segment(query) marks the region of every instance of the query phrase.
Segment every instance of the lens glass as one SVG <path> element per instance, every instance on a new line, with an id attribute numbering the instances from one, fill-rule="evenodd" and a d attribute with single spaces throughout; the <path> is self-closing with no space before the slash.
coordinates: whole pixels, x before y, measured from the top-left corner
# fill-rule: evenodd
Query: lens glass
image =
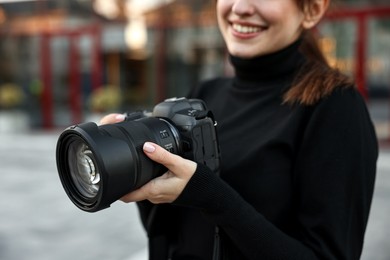
<path id="1" fill-rule="evenodd" d="M 78 139 L 72 141 L 69 146 L 68 155 L 68 162 L 70 170 L 70 174 L 75 187 L 80 194 L 85 197 L 90 199 L 94 198 L 97 194 L 99 190 L 100 186 L 100 175 L 98 166 L 96 165 L 96 161 L 93 153 L 90 149 L 85 143 Z"/>

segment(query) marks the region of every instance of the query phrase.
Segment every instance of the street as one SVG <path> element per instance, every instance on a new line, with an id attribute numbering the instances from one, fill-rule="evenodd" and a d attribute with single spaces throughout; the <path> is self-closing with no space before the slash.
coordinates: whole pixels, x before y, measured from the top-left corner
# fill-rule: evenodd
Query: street
<path id="1" fill-rule="evenodd" d="M 144 251 L 146 244 L 146 238 L 139 221 L 135 205 L 118 202 L 114 203 L 112 207 L 95 213 L 88 213 L 80 210 L 71 203 L 61 185 L 55 163 L 55 149 L 58 133 L 41 133 L 6 135 L 0 133 L 0 260 L 70 260 L 90 260 L 94 259 L 111 260 L 129 260 L 132 256 Z"/>
<path id="2" fill-rule="evenodd" d="M 34 132 L 30 133 L 0 134 L 0 260 L 70 260 L 146 260 L 146 237 L 140 223 L 135 205 L 118 202 L 114 203 L 112 207 L 95 213 L 88 213 L 80 210 L 73 205 L 64 192 L 59 179 L 55 163 L 55 148 L 59 132 Z M 362 260 L 390 260 L 390 245 L 387 239 L 390 232 L 390 224 L 388 220 L 390 213 L 390 150 L 382 149 L 378 165 L 378 174 L 375 195 L 366 237 L 366 242 Z"/>

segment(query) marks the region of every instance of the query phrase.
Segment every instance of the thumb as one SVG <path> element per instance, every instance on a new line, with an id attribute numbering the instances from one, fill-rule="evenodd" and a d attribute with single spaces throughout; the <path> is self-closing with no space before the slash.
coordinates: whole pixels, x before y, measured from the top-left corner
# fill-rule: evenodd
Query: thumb
<path id="1" fill-rule="evenodd" d="M 145 142 L 143 148 L 144 152 L 148 157 L 154 161 L 163 165 L 170 171 L 176 175 L 181 173 L 186 174 L 191 174 L 191 175 L 195 172 L 197 165 L 196 163 L 190 160 L 185 159 L 175 154 L 169 152 L 160 146 L 156 144 L 149 142 Z"/>

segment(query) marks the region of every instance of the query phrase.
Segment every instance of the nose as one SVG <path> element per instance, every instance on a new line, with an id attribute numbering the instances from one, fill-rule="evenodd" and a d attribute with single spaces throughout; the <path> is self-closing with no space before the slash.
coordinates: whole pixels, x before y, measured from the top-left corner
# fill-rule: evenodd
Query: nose
<path id="1" fill-rule="evenodd" d="M 237 15 L 241 16 L 245 16 L 254 14 L 255 10 L 255 9 L 252 3 L 252 0 L 235 0 L 235 1 L 232 7 L 232 12 Z"/>

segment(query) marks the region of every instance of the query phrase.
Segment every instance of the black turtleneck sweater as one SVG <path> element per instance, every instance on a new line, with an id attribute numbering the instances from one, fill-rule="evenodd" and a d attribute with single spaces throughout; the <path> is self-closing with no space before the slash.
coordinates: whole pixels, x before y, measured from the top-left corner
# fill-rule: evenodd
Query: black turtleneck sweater
<path id="1" fill-rule="evenodd" d="M 213 113 L 218 123 L 217 128 L 222 158 L 221 175 L 217 176 L 204 166 L 199 164 L 196 172 L 178 199 L 174 202 L 176 214 L 167 210 L 163 219 L 173 219 L 167 232 L 177 232 L 172 259 L 211 259 L 213 244 L 213 227 L 218 226 L 221 231 L 221 245 L 222 259 L 359 259 L 361 253 L 374 185 L 377 154 L 377 144 L 375 134 L 364 101 L 354 88 L 338 88 L 328 96 L 311 106 L 282 104 L 282 95 L 289 88 L 305 58 L 299 53 L 299 41 L 278 53 L 247 60 L 230 57 L 237 75 L 232 78 L 218 78 L 202 84 L 190 97 L 203 99 Z M 165 225 L 154 218 L 154 226 Z M 143 219 L 145 223 L 148 218 L 144 215 Z"/>

